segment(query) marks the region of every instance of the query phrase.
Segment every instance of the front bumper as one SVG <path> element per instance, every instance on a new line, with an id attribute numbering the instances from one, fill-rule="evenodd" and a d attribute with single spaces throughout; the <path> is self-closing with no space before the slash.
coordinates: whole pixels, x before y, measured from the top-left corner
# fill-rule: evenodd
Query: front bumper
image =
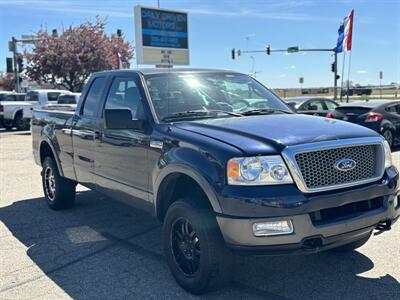
<path id="1" fill-rule="evenodd" d="M 299 199 L 307 198 L 307 201 L 300 201 L 298 205 L 281 205 L 275 208 L 269 207 L 266 211 L 272 213 L 263 217 L 245 217 L 218 215 L 217 220 L 226 244 L 232 249 L 247 253 L 264 254 L 284 254 L 301 252 L 305 253 L 319 251 L 343 245 L 370 235 L 372 231 L 380 223 L 386 221 L 393 223 L 399 218 L 400 210 L 398 184 L 399 186 L 399 176 L 395 167 L 387 170 L 382 181 L 368 186 L 355 188 L 344 191 L 308 197 L 303 194 L 299 195 Z M 253 223 L 258 222 L 271 222 L 271 221 L 290 220 L 295 230 L 292 234 L 261 237 L 256 237 L 253 233 Z M 313 216 L 318 211 L 333 209 L 367 201 L 380 203 L 377 207 L 335 218 L 334 214 L 327 222 L 317 222 Z M 254 208 L 254 203 L 262 203 L 259 200 L 247 203 Z M 290 195 L 287 203 L 296 203 Z M 281 204 L 285 203 L 285 199 L 281 198 Z M 263 207 L 259 205 L 259 210 L 263 211 Z"/>

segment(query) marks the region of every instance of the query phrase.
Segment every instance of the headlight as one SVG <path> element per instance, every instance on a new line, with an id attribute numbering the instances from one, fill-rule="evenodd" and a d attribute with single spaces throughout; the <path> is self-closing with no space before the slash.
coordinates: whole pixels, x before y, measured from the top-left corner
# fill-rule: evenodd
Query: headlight
<path id="1" fill-rule="evenodd" d="M 227 171 L 228 179 L 228 184 L 233 185 L 262 185 L 285 184 L 294 183 L 285 164 L 281 157 L 278 155 L 273 156 L 263 156 L 239 158 L 234 158 L 228 161 Z"/>
<path id="2" fill-rule="evenodd" d="M 386 140 L 384 142 L 385 158 L 385 169 L 392 166 L 392 158 L 390 146 Z"/>

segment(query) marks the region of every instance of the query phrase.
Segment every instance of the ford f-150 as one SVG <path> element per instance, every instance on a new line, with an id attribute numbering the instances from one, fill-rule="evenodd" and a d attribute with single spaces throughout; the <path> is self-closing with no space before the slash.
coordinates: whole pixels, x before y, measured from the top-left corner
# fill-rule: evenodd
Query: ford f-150
<path id="1" fill-rule="evenodd" d="M 151 212 L 163 223 L 162 236 L 166 260 L 175 279 L 185 289 L 197 295 L 227 283 L 231 274 L 233 254 L 281 254 L 312 253 L 324 250 L 352 251 L 366 243 L 374 230 L 389 230 L 399 216 L 398 186 L 399 178 L 398 171 L 392 164 L 390 147 L 379 134 L 369 129 L 339 120 L 295 114 L 285 103 L 252 77 L 232 71 L 199 69 L 145 69 L 98 72 L 94 74 L 86 85 L 76 109 L 55 107 L 35 109 L 32 119 L 33 152 L 36 161 L 42 168 L 42 179 L 45 198 L 49 206 L 54 209 L 68 208 L 74 204 L 75 188 L 78 183 Z"/>

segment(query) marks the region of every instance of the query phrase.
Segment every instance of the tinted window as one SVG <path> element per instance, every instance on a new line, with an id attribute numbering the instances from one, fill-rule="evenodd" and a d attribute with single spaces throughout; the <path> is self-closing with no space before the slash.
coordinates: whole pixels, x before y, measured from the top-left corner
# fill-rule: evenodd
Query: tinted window
<path id="1" fill-rule="evenodd" d="M 16 101 L 16 96 L 14 95 L 9 95 L 4 99 L 7 101 Z"/>
<path id="2" fill-rule="evenodd" d="M 19 101 L 24 101 L 25 99 L 25 94 L 20 94 L 22 95 L 16 95 L 16 100 Z"/>
<path id="3" fill-rule="evenodd" d="M 328 110 L 333 110 L 338 106 L 335 102 L 329 101 L 325 101 L 325 103 L 327 107 Z"/>
<path id="4" fill-rule="evenodd" d="M 139 91 L 135 82 L 133 79 L 125 78 L 115 78 L 111 86 L 106 102 L 105 109 L 117 109 L 126 108 L 131 110 L 133 119 L 137 117 L 137 112 L 141 97 Z"/>
<path id="5" fill-rule="evenodd" d="M 0 93 L 0 101 L 2 101 L 6 99 L 8 94 L 4 94 L 6 93 L 2 94 L 4 93 Z"/>
<path id="6" fill-rule="evenodd" d="M 47 95 L 48 101 L 57 101 L 58 97 L 60 94 L 60 92 L 48 92 Z"/>
<path id="7" fill-rule="evenodd" d="M 323 108 L 322 103 L 318 100 L 312 100 L 307 103 L 305 108 L 308 110 L 315 111 L 319 110 L 323 110 Z"/>
<path id="8" fill-rule="evenodd" d="M 58 104 L 76 104 L 76 100 L 74 95 L 60 95 L 57 100 Z"/>
<path id="9" fill-rule="evenodd" d="M 25 100 L 28 101 L 38 101 L 38 92 L 28 92 L 26 95 Z"/>
<path id="10" fill-rule="evenodd" d="M 97 102 L 98 102 L 105 83 L 105 78 L 103 77 L 99 77 L 94 79 L 91 85 L 85 100 L 83 108 L 82 113 L 87 116 L 94 116 L 96 111 L 97 106 Z"/>

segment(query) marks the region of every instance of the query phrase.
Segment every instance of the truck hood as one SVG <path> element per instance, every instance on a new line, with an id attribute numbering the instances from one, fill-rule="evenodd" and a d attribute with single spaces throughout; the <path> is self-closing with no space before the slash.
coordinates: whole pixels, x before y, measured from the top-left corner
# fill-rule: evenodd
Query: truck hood
<path id="1" fill-rule="evenodd" d="M 377 133 L 367 128 L 346 122 L 327 118 L 295 114 L 276 114 L 274 115 L 254 116 L 199 120 L 188 122 L 180 122 L 174 124 L 179 128 L 209 137 L 226 143 L 234 146 L 249 154 L 278 153 L 288 146 L 317 142 L 334 140 L 367 137 L 374 137 L 379 136 Z"/>

